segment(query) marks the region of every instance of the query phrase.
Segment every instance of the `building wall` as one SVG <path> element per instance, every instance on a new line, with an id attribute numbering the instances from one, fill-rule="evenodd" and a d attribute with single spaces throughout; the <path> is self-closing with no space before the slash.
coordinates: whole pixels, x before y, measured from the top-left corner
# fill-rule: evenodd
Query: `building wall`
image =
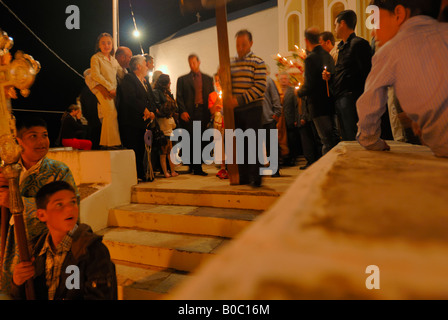
<path id="1" fill-rule="evenodd" d="M 155 58 L 155 70 L 160 70 L 170 75 L 171 81 L 171 90 L 174 94 L 176 90 L 176 82 L 178 77 L 190 72 L 187 58 L 189 54 L 196 53 L 199 57 L 201 61 L 201 71 L 212 76 L 218 70 L 219 61 L 216 26 L 185 36 L 167 41 L 150 47 L 150 54 Z M 239 29 L 247 29 L 252 32 L 254 43 L 252 48 L 255 54 L 264 59 L 274 73 L 277 67 L 273 58 L 278 52 L 278 14 L 276 6 L 243 18 L 237 19 L 228 23 L 228 28 L 230 56 L 236 56 L 236 52 L 234 36 Z"/>
<path id="2" fill-rule="evenodd" d="M 287 52 L 293 50 L 294 45 L 305 48 L 304 32 L 306 28 L 313 26 L 317 27 L 322 31 L 330 31 L 334 33 L 334 21 L 337 14 L 344 9 L 349 9 L 353 10 L 357 13 L 358 19 L 357 27 L 355 31 L 358 35 L 366 39 L 370 42 L 371 38 L 370 30 L 366 29 L 365 22 L 370 14 L 366 13 L 366 9 L 369 4 L 370 0 L 278 0 L 278 7 L 279 35 L 279 51 L 286 55 Z M 296 25 L 291 25 L 293 15 L 298 17 Z M 295 36 L 291 33 L 291 29 L 295 33 L 299 33 L 299 38 L 296 44 Z"/>

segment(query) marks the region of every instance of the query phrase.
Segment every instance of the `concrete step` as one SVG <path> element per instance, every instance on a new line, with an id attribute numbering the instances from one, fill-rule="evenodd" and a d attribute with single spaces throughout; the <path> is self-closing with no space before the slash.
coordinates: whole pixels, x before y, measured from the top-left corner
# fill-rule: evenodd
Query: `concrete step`
<path id="1" fill-rule="evenodd" d="M 118 300 L 155 300 L 164 299 L 167 294 L 188 278 L 193 277 L 186 273 L 178 272 L 174 270 L 162 268 L 151 267 L 144 265 L 131 263 L 123 261 L 115 260 L 114 261 L 116 268 L 118 287 Z"/>
<path id="2" fill-rule="evenodd" d="M 97 232 L 103 236 L 103 242 L 109 249 L 112 259 L 126 261 L 139 264 L 190 272 L 197 268 L 200 264 L 215 253 L 219 249 L 229 241 L 229 239 L 206 236 L 200 236 L 149 231 L 121 228 L 108 228 Z"/>
<path id="3" fill-rule="evenodd" d="M 230 238 L 234 237 L 248 226 L 263 211 L 255 210 L 231 209 L 222 208 L 187 206 L 177 206 L 142 204 L 129 204 L 112 209 L 109 215 L 108 226 L 113 227 L 136 228 L 146 230 L 179 233 L 215 236 L 219 237 Z"/>
<path id="4" fill-rule="evenodd" d="M 279 197 L 281 193 L 271 190 L 243 190 L 239 189 L 233 190 L 222 190 L 182 189 L 176 189 L 154 188 L 147 184 L 140 184 L 132 188 L 131 202 L 145 204 L 170 205 L 193 206 L 224 208 L 246 209 L 255 210 L 265 210 L 271 206 Z"/>

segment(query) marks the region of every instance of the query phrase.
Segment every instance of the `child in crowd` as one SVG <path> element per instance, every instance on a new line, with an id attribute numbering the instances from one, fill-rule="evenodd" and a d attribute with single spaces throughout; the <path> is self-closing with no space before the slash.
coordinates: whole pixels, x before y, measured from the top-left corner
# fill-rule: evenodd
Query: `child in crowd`
<path id="1" fill-rule="evenodd" d="M 171 83 L 168 75 L 162 73 L 159 77 L 155 85 L 154 92 L 156 103 L 161 106 L 156 113 L 158 123 L 160 128 L 164 133 L 167 142 L 165 146 L 161 146 L 160 156 L 160 160 L 163 173 L 166 178 L 179 176 L 175 170 L 175 166 L 171 159 L 170 155 L 172 147 L 172 142 L 170 138 L 173 134 L 173 129 L 176 129 L 176 124 L 174 118 L 173 118 L 177 110 L 177 105 L 170 91 L 170 87 Z M 167 155 L 169 163 L 171 174 L 167 172 Z"/>
<path id="2" fill-rule="evenodd" d="M 222 89 L 220 84 L 219 75 L 215 73 L 214 78 L 214 83 L 215 91 L 209 94 L 208 102 L 208 106 L 210 111 L 211 117 L 211 121 L 213 128 L 220 132 L 221 137 L 215 137 L 215 142 L 217 139 L 221 139 L 222 149 L 221 170 L 215 175 L 221 179 L 227 179 L 229 178 L 225 163 L 225 158 L 224 135 L 224 125 L 223 110 Z"/>
<path id="3" fill-rule="evenodd" d="M 20 262 L 14 270 L 11 288 L 11 296 L 15 299 L 25 299 L 25 282 L 33 277 L 35 295 L 37 300 L 80 300 L 101 299 L 112 300 L 117 299 L 117 284 L 115 266 L 110 257 L 108 249 L 102 242 L 102 238 L 94 233 L 87 224 L 77 224 L 79 213 L 78 203 L 76 193 L 71 185 L 63 181 L 55 181 L 44 186 L 36 193 L 37 217 L 48 226 L 48 232 L 40 237 L 32 252 L 32 262 Z"/>
<path id="4" fill-rule="evenodd" d="M 95 48 L 96 54 L 91 57 L 91 79 L 105 87 L 109 92 L 109 96 L 105 97 L 99 92 L 94 93 L 98 100 L 98 115 L 102 123 L 100 145 L 105 149 L 119 149 L 121 145 L 117 116 L 117 111 L 115 105 L 115 101 L 117 85 L 117 72 L 122 79 L 123 70 L 117 61 L 114 57 L 114 53 L 113 40 L 111 35 L 107 33 L 102 33 L 97 39 Z"/>
<path id="5" fill-rule="evenodd" d="M 60 134 L 58 139 L 58 143 L 65 147 L 71 147 L 75 149 L 84 150 L 92 150 L 92 141 L 85 139 L 86 132 L 83 125 L 81 121 L 82 113 L 80 107 L 74 104 L 70 105 L 64 113 L 61 119 L 61 125 Z"/>

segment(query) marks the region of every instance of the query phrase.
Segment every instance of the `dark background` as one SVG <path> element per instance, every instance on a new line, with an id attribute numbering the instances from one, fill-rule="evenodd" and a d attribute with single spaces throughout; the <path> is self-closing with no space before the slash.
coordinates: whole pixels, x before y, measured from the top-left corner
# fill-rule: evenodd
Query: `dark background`
<path id="1" fill-rule="evenodd" d="M 85 84 L 83 79 L 70 69 L 57 58 L 26 29 L 5 7 L 1 2 L 5 4 L 39 37 L 56 53 L 81 75 L 89 66 L 91 57 L 94 53 L 95 42 L 98 35 L 103 32 L 112 33 L 112 0 L 0 0 L 0 28 L 7 32 L 15 41 L 11 53 L 21 50 L 30 55 L 40 62 L 42 68 L 35 81 L 28 98 L 20 98 L 11 101 L 17 117 L 24 111 L 16 111 L 20 109 L 60 112 L 75 102 Z M 181 9 L 180 4 L 181 0 L 131 0 L 138 29 L 141 33 L 140 41 L 131 35 L 134 29 L 129 0 L 119 0 L 119 45 L 130 47 L 134 54 L 141 53 L 140 42 L 144 52 L 148 53 L 150 46 L 168 37 L 178 31 L 197 22 L 196 12 L 200 12 L 201 22 L 215 17 L 215 10 L 201 8 L 199 0 L 184 0 L 185 3 L 193 4 L 195 8 L 191 10 Z M 51 142 L 55 141 L 59 129 L 61 113 L 31 112 L 42 116 L 48 123 Z M 80 30 L 68 30 L 65 23 L 70 14 L 65 13 L 68 5 L 77 5 L 80 11 Z M 261 3 L 268 0 L 233 0 L 226 5 L 229 13 Z"/>

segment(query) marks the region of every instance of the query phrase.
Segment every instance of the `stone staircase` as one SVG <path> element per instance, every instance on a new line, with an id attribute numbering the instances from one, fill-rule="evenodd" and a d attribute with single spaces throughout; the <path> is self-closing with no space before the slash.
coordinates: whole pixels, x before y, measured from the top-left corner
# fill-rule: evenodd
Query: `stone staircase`
<path id="1" fill-rule="evenodd" d="M 253 220 L 278 199 L 281 193 L 273 188 L 263 187 L 259 189 L 254 189 L 248 186 L 229 186 L 228 182 L 217 179 L 214 175 L 217 170 L 213 167 L 206 167 L 209 177 L 199 177 L 191 175 L 181 175 L 177 178 L 165 179 L 157 179 L 151 183 L 142 183 L 132 187 L 131 204 L 114 208 L 109 212 L 108 227 L 98 233 L 104 236 L 103 241 L 108 248 L 117 268 L 117 277 L 119 288 L 119 299 L 129 300 L 152 299 L 161 299 L 176 286 L 188 277 L 194 276 L 194 270 L 202 263 L 214 255 L 233 238 L 250 225 Z M 276 180 L 276 184 L 281 184 L 281 180 Z"/>

